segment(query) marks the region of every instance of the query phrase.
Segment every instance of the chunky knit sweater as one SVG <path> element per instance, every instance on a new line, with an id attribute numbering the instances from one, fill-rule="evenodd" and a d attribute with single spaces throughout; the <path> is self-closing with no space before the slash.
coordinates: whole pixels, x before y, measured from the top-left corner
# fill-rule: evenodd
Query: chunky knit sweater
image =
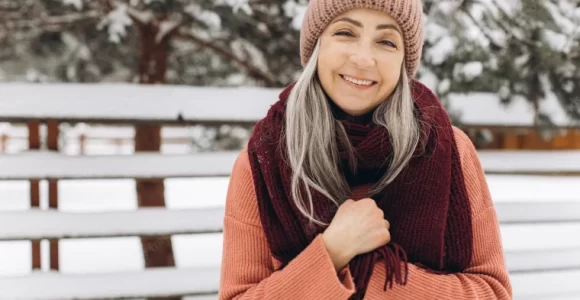
<path id="1" fill-rule="evenodd" d="M 353 279 L 347 266 L 337 274 L 320 235 L 317 236 L 310 245 L 283 269 L 280 269 L 280 263 L 272 257 L 260 220 L 257 202 L 247 150 L 243 149 L 234 165 L 227 195 L 224 222 L 223 252 L 219 293 L 219 299 L 256 300 L 280 299 L 321 300 L 346 300 L 355 293 Z M 467 191 L 469 196 L 472 216 L 473 248 L 471 266 L 461 273 L 451 274 L 433 274 L 411 264 L 409 268 L 408 284 L 404 286 L 395 285 L 384 293 L 385 269 L 379 265 L 375 267 L 365 298 L 370 300 L 403 299 L 439 300 L 452 299 L 511 299 L 512 291 L 504 258 L 497 216 L 477 153 L 469 138 L 459 129 L 453 128 L 462 164 Z M 370 185 L 364 185 L 353 188 L 352 199 L 359 199 Z"/>

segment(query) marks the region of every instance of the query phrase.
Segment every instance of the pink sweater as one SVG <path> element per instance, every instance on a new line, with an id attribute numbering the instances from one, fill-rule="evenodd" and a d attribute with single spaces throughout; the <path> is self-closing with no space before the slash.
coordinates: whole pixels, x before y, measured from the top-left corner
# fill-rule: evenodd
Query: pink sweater
<path id="1" fill-rule="evenodd" d="M 258 300 L 279 299 L 322 300 L 346 300 L 355 292 L 354 285 L 348 266 L 337 274 L 320 235 L 315 238 L 308 247 L 283 269 L 279 269 L 280 263 L 272 257 L 260 220 L 247 151 L 245 148 L 236 160 L 230 181 L 227 195 L 224 222 L 223 252 L 219 293 L 219 299 Z M 467 189 L 471 202 L 473 237 L 474 243 L 472 265 L 462 273 L 442 275 L 428 273 L 410 263 L 408 282 L 406 286 L 393 285 L 392 289 L 384 291 L 385 271 L 381 265 L 375 267 L 365 298 L 369 300 L 404 299 L 438 300 L 475 299 L 512 299 L 512 291 L 505 262 L 499 230 L 499 224 L 482 168 L 475 149 L 468 137 L 460 129 L 454 128 L 455 135 L 461 159 Z M 369 186 L 363 186 L 353 189 L 353 199 L 358 199 Z"/>

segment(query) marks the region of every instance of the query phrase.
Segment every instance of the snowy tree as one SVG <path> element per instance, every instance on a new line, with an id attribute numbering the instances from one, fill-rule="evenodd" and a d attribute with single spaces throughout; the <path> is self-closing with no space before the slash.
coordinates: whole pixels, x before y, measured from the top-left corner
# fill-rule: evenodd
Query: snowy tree
<path id="1" fill-rule="evenodd" d="M 522 97 L 528 100 L 536 111 L 535 124 L 540 125 L 551 125 L 550 116 L 541 110 L 541 103 L 548 97 L 556 97 L 571 118 L 580 119 L 580 96 L 578 84 L 580 75 L 580 2 L 572 0 L 536 0 L 514 1 L 483 0 L 443 1 L 425 0 L 427 22 L 424 58 L 424 67 L 420 74 L 421 78 L 437 91 L 445 101 L 448 93 L 459 93 L 476 91 L 497 93 L 500 100 L 504 103 L 508 103 L 515 97 Z"/>
<path id="2" fill-rule="evenodd" d="M 141 81 L 137 70 L 144 67 L 142 60 L 151 53 L 139 53 L 145 44 L 155 52 L 155 45 L 166 54 L 159 67 L 167 69 L 164 82 L 178 84 L 207 85 L 248 85 L 281 86 L 294 80 L 300 67 L 297 46 L 300 33 L 295 29 L 297 16 L 303 11 L 306 1 L 297 4 L 295 0 L 260 2 L 238 0 L 200 1 L 174 0 L 128 0 L 118 1 L 54 0 L 20 1 L 0 0 L 0 38 L 5 46 L 0 52 L 0 69 L 4 70 L 4 80 L 38 80 L 84 82 L 111 81 Z"/>

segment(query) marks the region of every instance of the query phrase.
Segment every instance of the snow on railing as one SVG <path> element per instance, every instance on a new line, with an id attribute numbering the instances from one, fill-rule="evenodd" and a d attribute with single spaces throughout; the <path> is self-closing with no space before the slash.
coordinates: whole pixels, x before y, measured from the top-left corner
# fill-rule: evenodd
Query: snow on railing
<path id="1" fill-rule="evenodd" d="M 140 271 L 98 274 L 66 274 L 54 272 L 37 272 L 24 276 L 0 277 L 0 299 L 33 299 L 37 300 L 52 299 L 120 299 L 154 297 L 164 297 L 190 295 L 213 295 L 217 294 L 220 276 L 218 267 L 208 267 L 204 268 L 185 269 L 177 268 L 152 268 Z"/>
<path id="2" fill-rule="evenodd" d="M 558 150 L 550 151 L 528 150 L 480 150 L 478 154 L 484 169 L 487 174 L 571 174 L 580 175 L 580 150 Z"/>
<path id="3" fill-rule="evenodd" d="M 145 236 L 154 236 L 178 234 L 190 234 L 217 233 L 222 232 L 224 209 L 219 207 L 214 208 L 186 209 L 173 210 L 162 208 L 151 208 L 147 207 L 132 211 L 78 213 L 70 213 L 54 210 L 45 210 L 33 209 L 26 211 L 0 212 L 0 240 L 27 240 L 102 237 Z"/>
<path id="4" fill-rule="evenodd" d="M 271 105 L 277 101 L 281 89 L 273 88 L 236 87 L 228 88 L 172 86 L 171 85 L 151 86 L 131 84 L 26 84 L 11 83 L 6 85 L 0 85 L 3 95 L 0 105 L 0 122 L 21 122 L 33 120 L 52 120 L 109 123 L 156 123 L 203 124 L 207 123 L 226 124 L 253 124 L 265 116 Z"/>
<path id="5" fill-rule="evenodd" d="M 228 176 L 239 153 L 235 151 L 187 154 L 136 153 L 131 155 L 66 155 L 58 153 L 39 151 L 30 151 L 20 154 L 0 155 L 0 180 L 49 179 L 101 179 L 124 178 L 150 178 L 205 177 Z"/>

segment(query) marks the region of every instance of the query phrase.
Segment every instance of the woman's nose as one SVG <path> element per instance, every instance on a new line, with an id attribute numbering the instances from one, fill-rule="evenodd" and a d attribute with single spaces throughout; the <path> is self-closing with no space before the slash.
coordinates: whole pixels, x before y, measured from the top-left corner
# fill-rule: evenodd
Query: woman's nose
<path id="1" fill-rule="evenodd" d="M 351 62 L 361 69 L 367 69 L 375 66 L 375 59 L 372 50 L 369 46 L 359 45 L 353 48 L 353 52 L 350 56 Z"/>

